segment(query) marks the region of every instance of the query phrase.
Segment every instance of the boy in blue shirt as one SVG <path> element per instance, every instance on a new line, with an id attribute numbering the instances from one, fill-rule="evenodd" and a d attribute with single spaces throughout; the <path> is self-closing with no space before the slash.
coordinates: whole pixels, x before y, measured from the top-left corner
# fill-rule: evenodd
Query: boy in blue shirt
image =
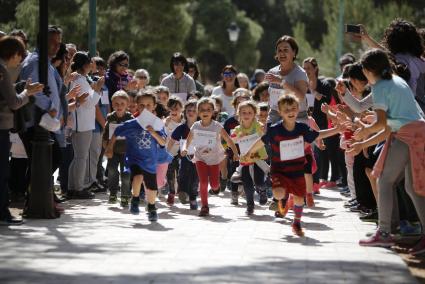
<path id="1" fill-rule="evenodd" d="M 148 217 L 149 221 L 157 221 L 158 217 L 155 205 L 157 193 L 156 170 L 159 152 L 159 146 L 164 148 L 166 135 L 164 129 L 160 131 L 155 131 L 152 126 L 147 126 L 145 130 L 139 123 L 137 119 L 132 119 L 117 127 L 107 147 L 105 153 L 108 158 L 113 154 L 113 147 L 117 136 L 125 137 L 126 141 L 126 147 L 125 160 L 126 168 L 130 170 L 132 179 L 132 197 L 130 211 L 134 214 L 139 214 L 139 196 L 142 182 L 144 182 L 146 193 L 146 197 L 148 204 Z M 156 97 L 154 93 L 148 90 L 137 96 L 136 100 L 140 114 L 145 109 L 150 112 L 154 112 L 156 105 Z"/>

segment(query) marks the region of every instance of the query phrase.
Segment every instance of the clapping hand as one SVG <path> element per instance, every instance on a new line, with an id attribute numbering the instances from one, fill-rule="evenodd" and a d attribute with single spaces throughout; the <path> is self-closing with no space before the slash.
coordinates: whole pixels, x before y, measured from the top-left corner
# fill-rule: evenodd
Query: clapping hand
<path id="1" fill-rule="evenodd" d="M 40 83 L 36 82 L 37 83 L 32 83 L 32 81 L 30 77 L 26 82 L 25 87 L 26 92 L 27 90 L 27 96 L 31 96 L 41 92 L 43 91 L 44 85 Z"/>

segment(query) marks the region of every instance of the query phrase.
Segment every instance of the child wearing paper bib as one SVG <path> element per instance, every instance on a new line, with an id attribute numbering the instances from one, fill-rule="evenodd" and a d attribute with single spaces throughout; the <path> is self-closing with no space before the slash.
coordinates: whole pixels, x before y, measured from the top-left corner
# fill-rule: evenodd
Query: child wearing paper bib
<path id="1" fill-rule="evenodd" d="M 265 163 L 264 161 L 267 157 L 266 148 L 262 147 L 253 155 L 249 157 L 242 157 L 240 160 L 242 180 L 244 190 L 247 202 L 247 206 L 246 215 L 252 215 L 254 211 L 254 186 L 257 188 L 260 194 L 260 204 L 265 204 L 267 201 L 267 195 L 265 189 L 265 174 L 261 167 L 257 163 Z M 256 104 L 252 101 L 245 101 L 238 105 L 237 113 L 240 123 L 240 125 L 235 128 L 231 136 L 238 145 L 242 156 L 249 150 L 250 146 L 258 140 L 264 133 L 262 124 L 257 121 L 256 117 L 258 110 Z"/>
<path id="2" fill-rule="evenodd" d="M 336 128 L 324 130 L 319 132 L 309 128 L 307 124 L 296 122 L 299 109 L 298 99 L 293 94 L 285 94 L 280 97 L 278 101 L 278 107 L 279 113 L 283 121 L 273 124 L 267 129 L 267 133 L 251 147 L 246 156 L 250 156 L 266 144 L 271 144 L 271 171 L 273 195 L 278 201 L 279 211 L 283 211 L 286 204 L 288 194 L 293 194 L 294 198 L 294 219 L 292 225 L 292 229 L 295 234 L 303 237 L 304 233 L 301 227 L 301 219 L 306 191 L 306 182 L 304 177 L 306 160 L 305 149 L 305 143 L 311 143 L 318 138 L 324 138 L 335 134 L 339 131 Z"/>
<path id="3" fill-rule="evenodd" d="M 138 95 L 136 100 L 140 114 L 138 118 L 127 121 L 122 125 L 117 127 L 106 149 L 105 154 L 108 158 L 112 158 L 114 145 L 118 136 L 126 137 L 126 147 L 125 160 L 126 168 L 130 169 L 132 180 L 132 197 L 130 209 L 131 214 L 139 214 L 139 196 L 142 183 L 144 183 L 146 190 L 148 217 L 149 221 L 157 221 L 158 217 L 155 204 L 157 193 L 156 168 L 159 156 L 159 146 L 165 147 L 165 139 L 166 135 L 163 126 L 163 122 L 153 114 L 156 106 L 156 98 L 154 93 L 148 90 Z M 160 129 L 159 131 L 154 129 Z"/>
<path id="4" fill-rule="evenodd" d="M 198 216 L 209 216 L 208 197 L 208 181 L 213 192 L 218 192 L 220 184 L 219 179 L 220 172 L 219 165 L 224 158 L 224 150 L 221 144 L 221 139 L 225 140 L 232 150 L 234 154 L 234 160 L 239 160 L 237 148 L 223 127 L 219 122 L 213 120 L 215 106 L 214 101 L 210 98 L 203 98 L 197 102 L 197 109 L 201 120 L 194 123 L 190 131 L 185 144 L 180 155 L 186 156 L 191 145 L 193 143 L 195 147 L 194 159 L 199 178 L 200 188 L 200 192 L 202 207 Z"/>
<path id="5" fill-rule="evenodd" d="M 187 204 L 189 197 L 190 209 L 193 210 L 198 210 L 198 205 L 196 199 L 198 191 L 198 187 L 199 181 L 195 165 L 189 157 L 194 155 L 194 150 L 192 146 L 188 151 L 188 155 L 185 157 L 181 157 L 180 162 L 180 166 L 177 180 L 179 192 L 178 195 L 179 199 L 182 204 Z M 184 115 L 184 123 L 180 124 L 172 133 L 167 145 L 168 150 L 176 143 L 180 145 L 180 153 L 189 133 L 191 128 L 197 119 L 197 112 L 196 108 L 197 104 L 196 100 L 190 100 L 185 104 L 183 113 Z"/>

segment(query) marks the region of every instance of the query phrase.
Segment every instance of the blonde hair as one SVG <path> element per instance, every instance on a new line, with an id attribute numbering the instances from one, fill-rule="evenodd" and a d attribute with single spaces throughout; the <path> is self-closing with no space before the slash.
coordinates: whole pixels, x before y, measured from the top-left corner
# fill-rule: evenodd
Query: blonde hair
<path id="1" fill-rule="evenodd" d="M 249 107 L 253 109 L 255 115 L 259 114 L 258 113 L 258 109 L 257 105 L 254 101 L 250 100 L 249 101 L 245 101 L 239 104 L 237 111 L 237 114 L 238 116 L 242 108 L 247 107 Z"/>
<path id="2" fill-rule="evenodd" d="M 130 99 L 127 93 L 123 90 L 119 90 L 115 92 L 111 98 L 111 102 L 113 102 L 115 99 L 120 98 L 126 100 L 128 103 L 130 100 Z"/>

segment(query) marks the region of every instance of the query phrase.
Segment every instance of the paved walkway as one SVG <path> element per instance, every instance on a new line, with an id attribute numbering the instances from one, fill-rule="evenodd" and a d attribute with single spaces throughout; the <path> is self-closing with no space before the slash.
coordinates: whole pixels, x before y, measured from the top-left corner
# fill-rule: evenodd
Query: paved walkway
<path id="1" fill-rule="evenodd" d="M 210 198 L 211 217 L 202 219 L 194 212 L 179 204 L 170 208 L 161 202 L 159 206 L 159 222 L 152 224 L 148 222 L 143 210 L 139 216 L 134 216 L 114 205 L 108 205 L 104 194 L 91 201 L 68 201 L 66 214 L 55 220 L 28 220 L 24 226 L 10 228 L 0 227 L 0 283 L 206 283 L 416 283 L 402 260 L 388 249 L 360 247 L 357 242 L 365 233 L 374 230 L 374 225 L 361 223 L 356 214 L 347 212 L 343 208 L 343 200 L 337 192 L 323 189 L 321 196 L 317 197 L 315 210 L 306 209 L 303 221 L 307 236 L 303 238 L 293 236 L 290 227 L 292 211 L 286 219 L 275 220 L 268 208 L 256 206 L 255 216 L 249 218 L 244 215 L 245 206 L 234 207 L 229 204 L 229 195 Z"/>

